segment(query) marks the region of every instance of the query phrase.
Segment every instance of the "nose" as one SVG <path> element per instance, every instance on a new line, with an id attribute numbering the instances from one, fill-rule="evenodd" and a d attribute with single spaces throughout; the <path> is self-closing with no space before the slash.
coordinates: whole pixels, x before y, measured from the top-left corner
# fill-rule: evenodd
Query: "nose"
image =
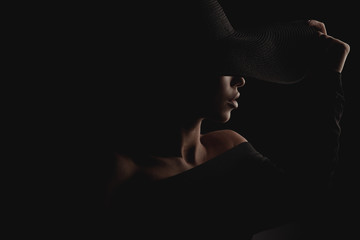
<path id="1" fill-rule="evenodd" d="M 238 76 L 233 76 L 231 80 L 231 83 L 230 83 L 232 87 L 237 87 L 235 88 L 242 87 L 245 85 L 245 81 L 244 77 Z"/>

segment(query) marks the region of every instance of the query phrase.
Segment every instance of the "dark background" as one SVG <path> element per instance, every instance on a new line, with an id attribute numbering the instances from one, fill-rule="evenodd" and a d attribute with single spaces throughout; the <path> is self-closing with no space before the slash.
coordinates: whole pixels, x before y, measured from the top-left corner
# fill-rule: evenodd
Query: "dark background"
<path id="1" fill-rule="evenodd" d="M 243 26 L 249 27 L 271 22 L 305 19 L 315 19 L 325 23 L 329 34 L 346 42 L 351 46 L 351 51 L 348 57 L 343 73 L 343 85 L 345 93 L 346 103 L 341 123 L 342 129 L 340 148 L 340 160 L 335 179 L 336 214 L 334 218 L 338 233 L 345 232 L 347 236 L 357 234 L 358 216 L 359 162 L 359 129 L 358 122 L 359 97 L 356 70 L 359 51 L 357 28 L 358 22 L 355 3 L 348 1 L 329 1 L 325 3 L 300 1 L 287 1 L 279 3 L 272 1 L 253 1 L 249 2 L 230 0 L 221 0 L 220 2 L 234 27 L 239 29 Z M 86 104 L 78 96 L 85 93 L 84 87 L 91 83 L 92 71 L 89 67 L 95 64 L 87 64 L 93 57 L 92 52 L 94 45 L 99 38 L 103 46 L 105 41 L 101 38 L 102 30 L 94 33 L 93 28 L 97 22 L 108 17 L 108 11 L 115 15 L 122 13 L 121 4 L 108 6 L 88 3 L 90 4 L 43 6 L 48 10 L 38 15 L 31 15 L 37 20 L 30 26 L 31 33 L 36 35 L 34 47 L 44 48 L 44 53 L 40 56 L 42 61 L 41 70 L 47 82 L 52 87 L 46 93 L 46 97 L 55 98 L 55 103 L 51 105 L 50 109 L 55 109 L 56 124 L 50 125 L 51 129 L 55 128 L 59 136 L 65 135 L 55 147 L 63 149 L 64 139 L 68 142 L 74 142 L 74 146 L 78 147 L 79 142 L 75 137 L 69 138 L 74 132 L 80 135 L 79 129 L 84 128 L 89 129 L 86 121 L 76 120 L 75 116 L 80 114 Z M 255 79 L 246 79 L 246 85 L 241 90 L 241 96 L 239 100 L 239 109 L 233 112 L 231 121 L 224 125 L 206 122 L 204 126 L 205 130 L 225 128 L 233 128 L 243 135 L 262 153 L 270 158 L 275 157 L 278 152 L 282 150 L 281 142 L 287 142 L 282 138 L 288 134 L 279 119 L 285 118 L 288 113 L 286 109 L 292 107 L 286 105 L 286 93 L 283 86 L 262 82 Z M 117 23 L 113 22 L 110 29 L 118 34 L 121 29 L 116 29 Z M 275 236 L 280 240 L 278 232 L 273 235 L 268 235 L 268 240 Z M 74 171 L 77 176 L 84 173 Z M 44 99 L 43 104 L 49 104 Z M 66 168 L 71 165 L 63 164 Z M 77 165 L 82 166 L 83 161 Z M 127 24 L 122 21 L 121 25 Z M 36 49 L 31 50 L 37 53 Z"/>

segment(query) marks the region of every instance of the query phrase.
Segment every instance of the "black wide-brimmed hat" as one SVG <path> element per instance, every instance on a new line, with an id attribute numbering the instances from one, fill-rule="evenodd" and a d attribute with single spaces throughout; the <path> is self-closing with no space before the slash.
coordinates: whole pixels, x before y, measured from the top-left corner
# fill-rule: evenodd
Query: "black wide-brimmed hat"
<path id="1" fill-rule="evenodd" d="M 292 83 L 297 82 L 303 78 L 307 72 L 310 64 L 316 56 L 317 36 L 315 29 L 307 25 L 307 20 L 261 24 L 254 28 L 235 29 L 229 20 L 223 8 L 217 0 L 184 0 L 182 1 L 153 1 L 133 2 L 131 7 L 124 5 L 122 12 L 118 13 L 121 17 L 122 26 L 128 26 L 113 30 L 122 34 L 123 53 L 127 52 L 127 61 L 134 64 L 133 72 L 151 73 L 159 75 L 163 74 L 206 73 L 211 73 L 223 75 L 239 75 L 277 83 Z"/>

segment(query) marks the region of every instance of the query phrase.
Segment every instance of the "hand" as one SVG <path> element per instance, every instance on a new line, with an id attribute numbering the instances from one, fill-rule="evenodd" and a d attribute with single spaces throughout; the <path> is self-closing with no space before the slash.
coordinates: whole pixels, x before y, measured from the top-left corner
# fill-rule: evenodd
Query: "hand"
<path id="1" fill-rule="evenodd" d="M 327 31 L 324 23 L 316 20 L 308 20 L 308 24 L 316 29 L 319 33 L 319 39 L 323 47 L 323 53 L 319 60 L 323 62 L 318 64 L 319 67 L 324 67 L 328 69 L 334 70 L 337 72 L 341 73 L 345 64 L 346 59 L 350 51 L 350 45 L 342 41 L 327 34 Z"/>

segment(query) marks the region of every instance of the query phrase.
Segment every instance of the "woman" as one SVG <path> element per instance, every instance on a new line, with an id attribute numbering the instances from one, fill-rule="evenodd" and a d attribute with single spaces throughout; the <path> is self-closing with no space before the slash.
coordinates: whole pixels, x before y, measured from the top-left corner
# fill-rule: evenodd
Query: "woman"
<path id="1" fill-rule="evenodd" d="M 302 221 L 324 200 L 328 178 L 331 173 L 331 162 L 336 155 L 342 106 L 341 72 L 350 49 L 348 44 L 327 34 L 324 23 L 311 19 L 305 24 L 318 32 L 308 41 L 318 49 L 310 67 L 307 66 L 305 79 L 297 72 L 292 76 L 288 73 L 283 73 L 280 60 L 277 65 L 280 73 L 271 75 L 268 65 L 262 69 L 240 69 L 240 73 L 228 70 L 227 48 L 219 47 L 216 51 L 216 61 L 204 64 L 206 57 L 201 58 L 201 66 L 197 65 L 201 54 L 208 57 L 207 46 L 196 54 L 193 48 L 176 50 L 176 54 L 193 54 L 193 58 L 187 66 L 187 71 L 179 72 L 177 64 L 168 64 L 159 79 L 141 86 L 152 94 L 145 95 L 146 105 L 151 107 L 149 124 L 123 132 L 111 143 L 115 146 L 109 155 L 115 161 L 108 178 L 104 213 L 107 229 L 124 235 L 129 234 L 135 237 L 139 232 L 156 237 L 166 237 L 170 239 L 182 236 L 234 236 L 239 238 L 249 239 L 257 232 L 294 221 Z M 335 121 L 335 126 L 329 129 L 330 135 L 335 145 L 329 148 L 330 154 L 324 154 L 314 168 L 298 174 L 291 166 L 288 171 L 277 166 L 274 162 L 263 156 L 240 134 L 232 130 L 219 130 L 202 134 L 202 124 L 205 118 L 226 124 L 230 119 L 231 112 L 237 109 L 240 90 L 245 84 L 245 76 L 253 76 L 273 82 L 288 83 L 318 81 L 310 83 L 318 91 L 324 83 L 328 85 L 323 94 L 325 102 L 331 99 L 330 108 L 337 108 L 330 116 L 329 121 Z M 168 78 L 176 83 L 176 90 L 167 82 Z M 209 66 L 216 67 L 221 65 L 221 69 L 214 71 Z M 159 57 L 168 60 L 168 52 Z M 214 4 L 219 8 L 215 0 L 210 5 L 206 5 L 207 9 Z M 263 58 L 258 59 L 253 63 L 265 62 Z M 180 37 L 182 41 L 188 41 L 187 37 Z M 319 212 L 315 212 L 314 217 L 319 217 Z M 298 60 L 304 57 L 299 55 Z"/>

